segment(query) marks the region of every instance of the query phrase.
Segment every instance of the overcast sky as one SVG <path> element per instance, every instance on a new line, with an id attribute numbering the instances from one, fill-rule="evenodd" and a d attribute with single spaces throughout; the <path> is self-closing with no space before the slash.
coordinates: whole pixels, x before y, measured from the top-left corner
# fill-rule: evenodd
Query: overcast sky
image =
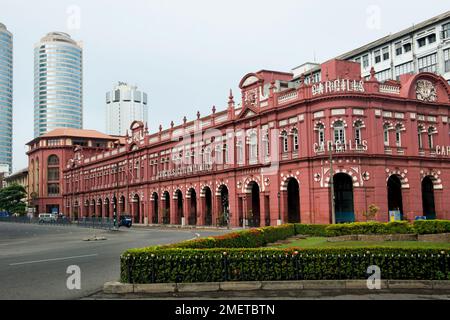
<path id="1" fill-rule="evenodd" d="M 235 101 L 241 101 L 237 89 L 239 81 L 246 73 L 266 69 L 289 71 L 294 67 L 308 61 L 322 62 L 388 34 L 396 32 L 446 11 L 450 9 L 448 1 L 436 0 L 419 1 L 367 0 L 332 1 L 234 0 L 220 1 L 124 0 L 38 0 L 0 0 L 0 19 L 14 35 L 14 116 L 13 167 L 14 171 L 27 166 L 25 143 L 33 138 L 33 46 L 45 34 L 52 31 L 68 32 L 74 39 L 84 41 L 84 128 L 105 131 L 105 94 L 118 80 L 134 84 L 149 94 L 149 132 L 155 132 L 160 123 L 166 129 L 172 120 L 178 125 L 185 114 L 189 120 L 194 119 L 198 109 L 203 116 L 209 114 L 213 104 L 220 110 L 225 109 L 229 88 L 235 90 Z"/>

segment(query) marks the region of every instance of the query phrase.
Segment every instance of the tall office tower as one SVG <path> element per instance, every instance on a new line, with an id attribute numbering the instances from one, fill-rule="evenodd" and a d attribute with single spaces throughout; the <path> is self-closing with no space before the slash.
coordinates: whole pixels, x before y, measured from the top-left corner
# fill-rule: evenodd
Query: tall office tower
<path id="1" fill-rule="evenodd" d="M 83 99 L 82 95 L 83 91 L 82 62 L 82 48 L 81 43 L 73 41 L 68 34 L 60 32 L 52 32 L 44 36 L 39 43 L 35 45 L 34 60 L 34 73 L 35 77 L 34 86 L 34 99 L 35 103 L 34 114 L 34 136 L 37 137 L 56 128 L 69 128 L 82 129 L 83 119 Z"/>
<path id="2" fill-rule="evenodd" d="M 148 115 L 147 94 L 137 90 L 137 86 L 131 86 L 126 83 L 119 82 L 112 91 L 106 93 L 106 132 L 110 135 L 125 135 L 128 128 L 129 129 L 132 122 L 136 120 L 146 123 L 148 120 Z"/>
<path id="3" fill-rule="evenodd" d="M 0 173 L 12 174 L 12 122 L 13 78 L 13 59 L 12 55 L 13 47 L 13 42 L 12 34 L 7 30 L 6 26 L 0 23 Z"/>

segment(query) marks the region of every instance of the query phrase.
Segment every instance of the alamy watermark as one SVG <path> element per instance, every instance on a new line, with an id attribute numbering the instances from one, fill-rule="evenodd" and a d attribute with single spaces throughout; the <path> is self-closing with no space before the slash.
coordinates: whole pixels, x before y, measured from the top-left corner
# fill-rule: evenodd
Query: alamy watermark
<path id="1" fill-rule="evenodd" d="M 71 265 L 67 267 L 66 272 L 69 276 L 66 281 L 66 286 L 68 290 L 81 290 L 81 270 L 79 266 L 75 265 Z"/>

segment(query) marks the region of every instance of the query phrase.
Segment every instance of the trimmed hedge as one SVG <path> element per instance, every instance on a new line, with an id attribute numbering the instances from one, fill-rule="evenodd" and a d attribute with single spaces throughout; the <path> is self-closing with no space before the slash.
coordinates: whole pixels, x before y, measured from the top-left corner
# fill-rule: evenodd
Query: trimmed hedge
<path id="1" fill-rule="evenodd" d="M 187 283 L 200 282 L 245 281 L 320 280 L 337 279 L 367 279 L 366 269 L 373 264 L 381 268 L 381 278 L 386 279 L 406 280 L 410 279 L 421 280 L 450 280 L 450 250 L 425 249 L 363 248 L 348 248 L 311 249 L 303 250 L 293 248 L 284 250 L 280 249 L 257 248 L 249 249 L 165 249 L 148 248 L 127 250 L 121 257 L 121 281 L 127 283 L 167 283 L 182 282 Z"/>
<path id="2" fill-rule="evenodd" d="M 414 229 L 417 234 L 433 234 L 446 233 L 450 233 L 450 221 L 446 220 L 417 220 L 419 221 L 414 221 L 413 225 Z"/>
<path id="3" fill-rule="evenodd" d="M 349 235 L 371 235 L 394 234 L 427 234 L 450 233 L 450 221 L 446 220 L 419 220 L 412 223 L 412 224 L 406 221 L 391 222 L 387 223 L 373 222 L 360 222 L 344 224 L 329 225 L 325 227 L 325 236 L 330 237 Z"/>
<path id="4" fill-rule="evenodd" d="M 325 237 L 327 236 L 326 231 L 326 227 L 327 229 L 328 225 L 317 225 L 299 224 L 295 224 L 295 233 L 298 235 L 303 235 L 315 237 Z"/>
<path id="5" fill-rule="evenodd" d="M 283 240 L 293 236 L 296 234 L 296 230 L 293 224 L 287 224 L 282 226 L 258 228 L 240 231 L 227 234 L 220 236 L 210 237 L 186 241 L 175 244 L 164 246 L 159 248 L 181 248 L 185 249 L 228 248 L 255 248 L 262 247 L 268 244 L 273 243 L 279 240 Z"/>
<path id="6" fill-rule="evenodd" d="M 391 234 L 411 234 L 416 233 L 412 225 L 406 221 L 400 221 L 398 222 L 383 223 L 375 222 L 358 222 L 346 224 L 342 224 L 330 225 L 326 227 L 326 236 L 331 237 L 341 236 L 348 235 L 368 235 Z"/>

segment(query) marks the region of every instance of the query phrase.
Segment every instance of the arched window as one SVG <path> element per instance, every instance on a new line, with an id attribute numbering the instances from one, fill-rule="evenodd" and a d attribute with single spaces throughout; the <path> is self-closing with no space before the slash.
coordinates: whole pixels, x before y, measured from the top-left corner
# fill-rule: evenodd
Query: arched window
<path id="1" fill-rule="evenodd" d="M 228 164 L 229 160 L 229 154 L 228 156 L 229 149 L 228 151 L 228 146 L 229 145 L 225 144 L 223 146 L 223 155 L 224 153 L 223 162 L 224 164 Z"/>
<path id="2" fill-rule="evenodd" d="M 269 132 L 270 131 L 266 130 L 263 137 L 264 149 L 264 154 L 267 158 L 270 154 L 270 145 L 269 136 Z"/>
<path id="3" fill-rule="evenodd" d="M 47 171 L 47 180 L 53 182 L 59 182 L 60 174 L 59 164 L 59 160 L 58 156 L 54 155 L 50 155 L 48 158 L 47 163 L 48 164 Z M 55 190 L 54 188 L 51 190 Z"/>
<path id="4" fill-rule="evenodd" d="M 293 130 L 292 128 L 292 135 L 293 147 L 293 151 L 296 152 L 297 152 L 299 148 L 299 144 L 298 131 L 295 127 Z"/>
<path id="5" fill-rule="evenodd" d="M 48 158 L 48 165 L 59 165 L 59 157 L 55 155 L 50 155 Z"/>
<path id="6" fill-rule="evenodd" d="M 418 145 L 419 149 L 423 149 L 423 140 L 422 135 L 424 132 L 425 131 L 423 126 L 421 125 L 419 125 L 418 128 Z"/>
<path id="7" fill-rule="evenodd" d="M 252 132 L 250 135 L 250 145 L 249 152 L 250 160 L 252 161 L 256 161 L 258 157 L 258 138 L 256 132 Z"/>
<path id="8" fill-rule="evenodd" d="M 389 146 L 390 142 L 389 139 L 389 135 L 390 125 L 386 123 L 383 127 L 384 143 L 385 146 Z"/>
<path id="9" fill-rule="evenodd" d="M 243 164 L 243 146 L 242 141 L 238 141 L 236 144 L 237 152 L 236 156 L 237 158 L 237 163 L 239 164 Z"/>
<path id="10" fill-rule="evenodd" d="M 316 127 L 317 132 L 318 136 L 317 141 L 320 150 L 323 151 L 325 146 L 325 128 L 323 124 L 321 123 L 319 123 Z"/>
<path id="11" fill-rule="evenodd" d="M 282 145 L 282 152 L 284 153 L 288 152 L 288 135 L 286 131 L 282 131 L 281 133 Z"/>
<path id="12" fill-rule="evenodd" d="M 216 164 L 223 164 L 223 160 L 222 145 L 218 144 L 215 148 L 215 158 Z"/>
<path id="13" fill-rule="evenodd" d="M 395 128 L 395 133 L 396 145 L 397 147 L 401 147 L 402 143 L 401 138 L 401 133 L 403 128 L 401 124 L 397 124 Z"/>
<path id="14" fill-rule="evenodd" d="M 354 132 L 355 136 L 354 135 L 355 141 L 356 146 L 361 146 L 362 144 L 362 131 L 363 125 L 361 121 L 357 121 L 355 124 L 354 128 Z"/>
<path id="15" fill-rule="evenodd" d="M 433 136 L 436 132 L 435 128 L 433 127 L 429 127 L 428 132 L 428 141 L 429 149 L 433 149 L 434 147 L 434 141 Z"/>
<path id="16" fill-rule="evenodd" d="M 334 130 L 334 143 L 337 144 L 344 144 L 345 142 L 345 127 L 343 122 L 341 121 L 336 121 L 333 126 Z"/>

